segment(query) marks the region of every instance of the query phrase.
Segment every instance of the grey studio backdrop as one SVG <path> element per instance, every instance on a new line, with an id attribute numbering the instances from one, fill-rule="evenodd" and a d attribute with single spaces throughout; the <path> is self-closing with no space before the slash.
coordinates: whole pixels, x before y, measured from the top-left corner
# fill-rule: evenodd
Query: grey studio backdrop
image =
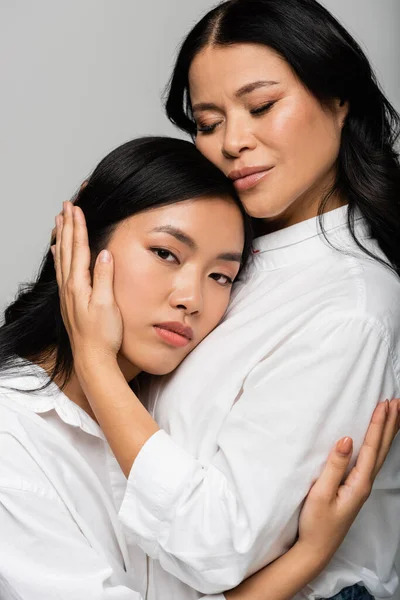
<path id="1" fill-rule="evenodd" d="M 0 61 L 1 66 L 0 127 L 1 140 L 0 155 L 0 277 L 0 310 L 13 298 L 19 282 L 30 280 L 37 271 L 43 250 L 48 242 L 55 214 L 61 209 L 61 201 L 68 199 L 101 157 L 118 144 L 138 135 L 149 134 L 180 135 L 164 117 L 160 97 L 172 67 L 177 46 L 185 33 L 202 13 L 214 5 L 214 0 L 66 0 L 0 0 Z M 400 111 L 400 0 L 325 0 L 324 4 L 349 28 L 370 56 L 384 89 L 394 105 Z"/>

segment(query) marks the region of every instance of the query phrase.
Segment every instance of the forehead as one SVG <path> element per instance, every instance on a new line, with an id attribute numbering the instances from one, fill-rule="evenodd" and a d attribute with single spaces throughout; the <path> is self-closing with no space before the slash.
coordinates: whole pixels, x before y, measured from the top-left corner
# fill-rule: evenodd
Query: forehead
<path id="1" fill-rule="evenodd" d="M 281 84 L 294 77 L 291 67 L 277 52 L 267 46 L 259 44 L 237 44 L 230 46 L 210 45 L 197 54 L 192 62 L 189 72 L 189 84 L 191 100 L 195 101 L 210 91 L 214 92 L 220 89 L 233 94 L 241 87 L 254 81 L 265 80 L 277 81 Z"/>
<path id="2" fill-rule="evenodd" d="M 161 227 L 168 226 L 179 229 L 192 238 L 199 247 L 207 247 L 212 251 L 218 249 L 241 251 L 244 243 L 244 228 L 242 215 L 237 205 L 229 198 L 209 197 L 183 201 L 141 212 L 127 219 L 120 224 L 121 236 L 141 236 L 152 235 L 154 229 Z"/>

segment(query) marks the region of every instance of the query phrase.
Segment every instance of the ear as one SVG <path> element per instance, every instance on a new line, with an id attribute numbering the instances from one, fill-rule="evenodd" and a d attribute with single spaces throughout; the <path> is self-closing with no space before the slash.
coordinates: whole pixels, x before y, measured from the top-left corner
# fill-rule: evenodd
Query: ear
<path id="1" fill-rule="evenodd" d="M 340 129 L 342 129 L 345 123 L 347 116 L 349 112 L 349 102 L 345 100 L 336 97 L 333 101 L 333 110 L 335 114 L 337 119 L 337 123 Z"/>
<path id="2" fill-rule="evenodd" d="M 88 184 L 88 180 L 84 180 L 80 187 L 80 192 L 84 190 Z"/>

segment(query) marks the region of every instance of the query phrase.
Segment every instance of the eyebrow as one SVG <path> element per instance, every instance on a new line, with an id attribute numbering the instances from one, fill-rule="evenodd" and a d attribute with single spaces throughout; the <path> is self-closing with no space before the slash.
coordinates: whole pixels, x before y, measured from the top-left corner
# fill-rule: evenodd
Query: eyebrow
<path id="1" fill-rule="evenodd" d="M 236 91 L 235 96 L 235 97 L 239 98 L 255 90 L 260 88 L 273 86 L 278 84 L 278 82 L 276 81 L 259 80 L 245 85 L 240 88 Z"/>
<path id="2" fill-rule="evenodd" d="M 157 232 L 166 233 L 174 237 L 179 241 L 183 243 L 193 250 L 197 250 L 197 245 L 193 239 L 189 236 L 179 229 L 169 225 L 160 226 L 153 229 L 152 232 Z"/>
<path id="3" fill-rule="evenodd" d="M 245 85 L 238 89 L 235 93 L 235 98 L 240 98 L 256 90 L 264 87 L 268 87 L 278 85 L 279 82 L 275 81 L 263 80 L 259 80 Z M 218 110 L 218 106 L 213 103 L 198 103 L 192 106 L 192 111 L 193 113 L 201 111 L 214 110 Z"/>
<path id="4" fill-rule="evenodd" d="M 162 233 L 166 233 L 172 236 L 179 241 L 183 243 L 191 249 L 196 251 L 198 248 L 196 242 L 189 236 L 181 230 L 175 227 L 169 225 L 165 225 L 154 228 L 150 232 Z M 239 252 L 224 252 L 215 257 L 219 260 L 222 260 L 241 263 L 242 259 L 242 254 Z"/>

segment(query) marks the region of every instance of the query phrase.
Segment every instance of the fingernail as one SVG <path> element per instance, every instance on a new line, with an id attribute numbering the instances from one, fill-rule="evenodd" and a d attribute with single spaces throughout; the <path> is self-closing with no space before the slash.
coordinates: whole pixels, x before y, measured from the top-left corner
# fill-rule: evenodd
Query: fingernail
<path id="1" fill-rule="evenodd" d="M 337 446 L 337 450 L 341 455 L 346 456 L 350 454 L 352 450 L 352 438 L 348 437 L 345 437 L 338 442 Z"/>
<path id="2" fill-rule="evenodd" d="M 102 250 L 99 256 L 99 258 L 100 262 L 105 263 L 109 263 L 111 260 L 111 255 L 109 251 L 107 250 Z"/>

